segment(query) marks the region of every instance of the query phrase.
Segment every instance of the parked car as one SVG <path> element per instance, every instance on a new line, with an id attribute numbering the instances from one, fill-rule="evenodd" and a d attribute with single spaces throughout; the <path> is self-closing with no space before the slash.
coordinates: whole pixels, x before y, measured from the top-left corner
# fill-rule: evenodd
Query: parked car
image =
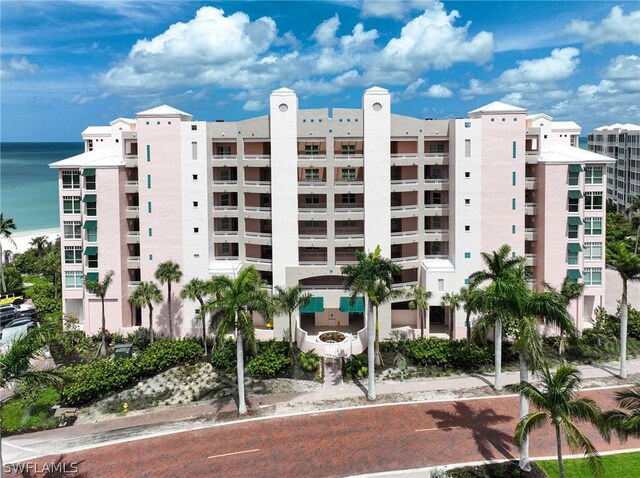
<path id="1" fill-rule="evenodd" d="M 0 354 L 5 353 L 14 341 L 20 337 L 21 337 L 37 326 L 36 322 L 33 319 L 25 318 L 14 320 L 5 327 L 0 334 Z"/>
<path id="2" fill-rule="evenodd" d="M 0 305 L 0 328 L 2 328 L 8 323 L 17 318 L 17 311 L 14 306 L 9 304 Z"/>
<path id="3" fill-rule="evenodd" d="M 30 304 L 24 303 L 17 306 L 14 303 L 14 307 L 16 308 L 16 313 L 18 318 L 27 317 L 34 319 L 37 319 L 37 312 L 36 307 Z"/>
<path id="4" fill-rule="evenodd" d="M 26 330 L 29 331 L 38 326 L 38 324 L 36 320 L 32 318 L 28 317 L 24 317 L 22 318 L 17 318 L 6 324 L 3 329 L 3 333 L 9 329 L 17 327 L 26 326 Z M 0 332 L 0 337 L 2 334 Z"/>
<path id="5" fill-rule="evenodd" d="M 21 303 L 24 301 L 24 297 L 22 293 L 18 292 L 9 292 L 4 294 L 0 294 L 0 305 L 4 305 L 16 303 Z"/>

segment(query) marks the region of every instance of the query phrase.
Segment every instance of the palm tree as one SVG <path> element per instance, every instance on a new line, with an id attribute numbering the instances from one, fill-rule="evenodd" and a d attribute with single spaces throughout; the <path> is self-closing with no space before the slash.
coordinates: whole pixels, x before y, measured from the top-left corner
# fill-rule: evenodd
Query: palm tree
<path id="1" fill-rule="evenodd" d="M 12 231 L 16 229 L 16 226 L 13 219 L 9 218 L 5 220 L 2 213 L 0 213 L 0 238 L 6 238 L 9 242 L 15 246 L 15 243 L 11 237 Z M 4 266 L 0 260 L 0 273 L 2 288 L 2 292 L 4 293 L 7 291 L 4 273 Z M 0 241 L 0 257 L 3 257 L 2 250 L 2 246 Z"/>
<path id="2" fill-rule="evenodd" d="M 290 352 L 293 348 L 292 316 L 296 309 L 306 306 L 310 303 L 312 296 L 310 293 L 303 293 L 300 284 L 286 289 L 276 285 L 276 295 L 272 298 L 278 310 L 284 313 L 288 314 L 289 321 L 288 336 L 290 347 Z"/>
<path id="3" fill-rule="evenodd" d="M 557 290 L 547 282 L 542 282 L 546 290 L 552 292 L 558 292 L 566 304 L 567 309 L 573 300 L 577 301 L 584 295 L 584 284 L 582 283 L 575 282 L 567 276 L 562 283 L 559 291 L 555 291 Z M 564 353 L 564 334 L 560 330 L 559 351 L 560 356 Z M 576 304 L 576 318 L 578 314 L 578 308 Z"/>
<path id="4" fill-rule="evenodd" d="M 111 270 L 106 273 L 102 281 L 85 280 L 85 287 L 87 291 L 96 295 L 100 298 L 101 302 L 102 320 L 102 333 L 101 354 L 105 356 L 107 351 L 106 334 L 105 300 L 108 289 L 113 281 L 114 271 Z"/>
<path id="5" fill-rule="evenodd" d="M 367 297 L 368 360 L 368 385 L 367 396 L 369 400 L 374 400 L 376 396 L 375 389 L 375 328 L 373 310 L 374 303 L 371 298 L 375 296 L 379 282 L 389 289 L 393 286 L 393 275 L 400 274 L 401 269 L 389 259 L 382 257 L 380 245 L 373 252 L 365 253 L 360 251 L 356 253 L 358 263 L 342 266 L 341 273 L 346 276 L 345 289 L 351 292 L 351 299 L 355 300 L 358 295 L 363 294 Z"/>
<path id="6" fill-rule="evenodd" d="M 143 281 L 134 289 L 128 299 L 129 302 L 134 305 L 140 307 L 147 307 L 149 310 L 149 323 L 150 343 L 154 344 L 153 315 L 153 303 L 161 303 L 163 299 L 162 293 L 157 284 L 151 281 L 147 282 Z"/>
<path id="7" fill-rule="evenodd" d="M 638 254 L 638 247 L 640 239 L 640 195 L 636 195 L 633 200 L 631 204 L 626 211 L 627 218 L 631 223 L 632 227 L 636 229 L 636 235 L 634 251 L 635 254 Z"/>
<path id="8" fill-rule="evenodd" d="M 162 284 L 167 284 L 167 293 L 168 315 L 169 334 L 172 339 L 173 337 L 172 312 L 172 302 L 171 287 L 173 282 L 179 282 L 182 277 L 182 273 L 179 264 L 172 261 L 166 261 L 159 264 L 155 272 L 155 278 Z"/>
<path id="9" fill-rule="evenodd" d="M 616 398 L 620 407 L 627 409 L 629 413 L 622 410 L 611 410 L 603 413 L 600 429 L 606 440 L 610 441 L 612 431 L 624 442 L 630 437 L 640 438 L 640 383 L 635 387 L 616 393 Z"/>
<path id="10" fill-rule="evenodd" d="M 627 294 L 629 281 L 640 281 L 640 256 L 639 256 L 628 251 L 624 243 L 619 242 L 609 245 L 607 252 L 607 263 L 617 270 L 621 277 L 623 282 L 620 310 L 620 377 L 624 379 L 627 377 L 627 366 L 626 362 L 628 315 L 628 309 Z"/>
<path id="11" fill-rule="evenodd" d="M 207 342 L 206 319 L 206 315 L 204 297 L 211 291 L 211 283 L 198 278 L 194 278 L 184 285 L 184 286 L 180 293 L 180 297 L 184 299 L 197 300 L 200 305 L 200 312 L 198 316 L 201 321 L 202 319 L 202 330 L 204 346 L 204 356 L 208 355 Z"/>
<path id="12" fill-rule="evenodd" d="M 479 289 L 471 289 L 467 287 L 462 287 L 459 293 L 460 299 L 463 303 L 463 309 L 466 313 L 465 326 L 467 330 L 466 336 L 467 342 L 467 348 L 470 349 L 471 345 L 472 326 L 471 319 L 471 314 L 477 312 L 471 305 L 474 300 L 475 295 L 479 293 Z"/>
<path id="13" fill-rule="evenodd" d="M 454 292 L 448 293 L 448 292 L 443 295 L 441 302 L 441 306 L 446 307 L 449 318 L 449 333 L 450 339 L 453 339 L 455 327 L 455 311 L 459 309 L 461 304 L 462 299 L 459 293 Z"/>
<path id="14" fill-rule="evenodd" d="M 416 285 L 411 288 L 408 298 L 410 298 L 409 305 L 410 309 L 415 310 L 417 309 L 420 316 L 420 336 L 424 338 L 424 331 L 426 324 L 426 313 L 429 307 L 429 302 L 428 302 L 432 295 L 432 293 L 421 286 Z"/>
<path id="15" fill-rule="evenodd" d="M 43 325 L 15 339 L 4 354 L 0 354 L 0 389 L 10 389 L 15 397 L 38 387 L 53 385 L 61 382 L 61 377 L 58 370 L 50 368 L 33 368 L 31 364 L 32 360 L 39 358 L 43 355 L 43 350 L 51 341 L 52 332 L 49 326 Z M 3 468 L 1 444 L 2 440 L 0 436 L 0 476 Z M 0 434 L 2 429 L 0 416 Z"/>
<path id="16" fill-rule="evenodd" d="M 526 381 L 506 386 L 507 390 L 517 393 L 529 400 L 535 405 L 538 410 L 525 416 L 516 426 L 514 438 L 516 445 L 520 446 L 523 440 L 527 439 L 532 431 L 549 423 L 555 428 L 556 436 L 558 464 L 561 478 L 565 478 L 562 454 L 562 437 L 564 436 L 572 450 L 582 450 L 587 457 L 594 475 L 599 476 L 603 471 L 601 459 L 595 447 L 584 433 L 578 429 L 577 422 L 587 422 L 597 425 L 600 417 L 600 410 L 594 401 L 588 398 L 576 396 L 581 384 L 581 378 L 578 370 L 570 366 L 565 365 L 561 366 L 553 374 L 546 364 L 541 370 L 541 389 Z"/>
<path id="17" fill-rule="evenodd" d="M 404 289 L 389 287 L 383 282 L 378 282 L 375 286 L 373 294 L 369 297 L 374 306 L 375 312 L 375 339 L 374 343 L 375 357 L 375 365 L 378 366 L 384 365 L 380 351 L 379 332 L 379 306 L 395 299 L 405 298 L 406 292 Z"/>
<path id="18" fill-rule="evenodd" d="M 244 388 L 244 343 L 252 351 L 256 350 L 255 333 L 252 317 L 250 311 L 255 310 L 265 315 L 269 315 L 270 297 L 262 287 L 262 278 L 253 266 L 240 271 L 237 278 L 233 279 L 226 276 L 215 276 L 211 282 L 211 291 L 214 299 L 206 305 L 220 321 L 215 335 L 218 342 L 222 341 L 229 330 L 236 330 L 236 347 L 238 394 L 238 408 L 239 414 L 245 414 L 247 410 L 245 401 Z"/>
<path id="19" fill-rule="evenodd" d="M 51 246 L 50 242 L 46 236 L 38 236 L 31 239 L 29 243 L 31 247 L 36 249 L 36 255 L 41 256 L 47 253 Z"/>
<path id="20" fill-rule="evenodd" d="M 508 245 L 503 245 L 498 250 L 491 253 L 480 253 L 487 270 L 477 271 L 470 275 L 470 289 L 478 288 L 483 283 L 487 281 L 492 283 L 478 294 L 474 294 L 473 300 L 469 301 L 469 306 L 473 309 L 483 312 L 485 318 L 491 318 L 494 326 L 494 341 L 495 351 L 494 356 L 495 372 L 494 389 L 501 390 L 502 335 L 502 325 L 507 316 L 505 310 L 494 310 L 491 305 L 491 301 L 503 297 L 507 297 L 514 293 L 514 287 L 516 283 L 512 280 L 514 271 L 524 264 L 525 259 L 521 257 L 509 257 L 511 249 Z"/>

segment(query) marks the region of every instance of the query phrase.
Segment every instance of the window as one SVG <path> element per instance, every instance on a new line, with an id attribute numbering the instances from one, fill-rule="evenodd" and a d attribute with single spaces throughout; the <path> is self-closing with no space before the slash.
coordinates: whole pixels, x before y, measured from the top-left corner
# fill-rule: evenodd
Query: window
<path id="1" fill-rule="evenodd" d="M 516 171 L 512 172 L 512 185 L 515 186 L 516 186 L 517 173 L 515 172 Z"/>
<path id="2" fill-rule="evenodd" d="M 353 204 L 356 202 L 356 198 L 355 194 L 349 193 L 345 194 L 340 195 L 342 199 L 342 203 L 348 203 Z"/>
<path id="3" fill-rule="evenodd" d="M 193 124 L 192 126 L 191 124 L 191 130 L 193 131 L 197 131 L 197 125 Z"/>
<path id="4" fill-rule="evenodd" d="M 603 184 L 603 167 L 585 167 L 585 184 Z"/>
<path id="5" fill-rule="evenodd" d="M 148 201 L 147 206 L 148 213 L 152 213 L 152 205 L 151 201 Z"/>
<path id="6" fill-rule="evenodd" d="M 63 223 L 64 239 L 81 239 L 81 221 L 64 221 Z"/>
<path id="7" fill-rule="evenodd" d="M 578 251 L 570 250 L 570 248 L 567 252 L 567 264 L 572 265 L 577 265 L 578 263 Z"/>
<path id="8" fill-rule="evenodd" d="M 309 194 L 305 196 L 305 203 L 308 204 L 319 204 L 320 200 L 320 196 L 316 194 Z"/>
<path id="9" fill-rule="evenodd" d="M 470 178 L 470 172 L 466 171 L 464 174 L 465 178 Z"/>
<path id="10" fill-rule="evenodd" d="M 579 225 L 577 224 L 568 224 L 568 228 L 567 232 L 568 238 L 572 239 L 576 239 L 578 238 L 579 230 Z"/>
<path id="11" fill-rule="evenodd" d="M 146 161 L 149 162 L 151 161 L 150 146 L 151 145 L 146 145 Z"/>
<path id="12" fill-rule="evenodd" d="M 571 212 L 579 212 L 579 197 L 569 197 L 568 200 L 568 211 Z"/>
<path id="13" fill-rule="evenodd" d="M 602 285 L 602 268 L 584 268 L 583 275 L 583 281 L 586 286 L 598 286 Z"/>
<path id="14" fill-rule="evenodd" d="M 193 228 L 193 230 L 194 234 L 198 234 L 199 233 L 199 229 L 200 228 L 197 227 Z"/>
<path id="15" fill-rule="evenodd" d="M 465 156 L 466 158 L 470 158 L 471 156 L 471 141 L 470 139 L 466 139 L 465 142 Z"/>
<path id="16" fill-rule="evenodd" d="M 220 171 L 220 175 L 219 177 L 221 181 L 229 181 L 230 174 L 229 176 L 229 170 L 225 169 L 224 169 Z"/>
<path id="17" fill-rule="evenodd" d="M 221 206 L 229 206 L 230 204 L 230 199 L 229 194 L 223 194 L 220 196 L 220 200 Z"/>
<path id="18" fill-rule="evenodd" d="M 151 176 L 149 173 L 147 176 L 147 188 L 150 189 L 151 189 Z"/>
<path id="19" fill-rule="evenodd" d="M 515 234 L 516 232 L 516 226 L 514 225 L 512 225 L 512 234 Z"/>
<path id="20" fill-rule="evenodd" d="M 341 171 L 341 180 L 344 181 L 355 181 L 356 177 L 356 172 L 354 168 L 343 168 Z"/>
<path id="21" fill-rule="evenodd" d="M 315 169 L 305 169 L 304 172 L 304 177 L 305 181 L 319 181 L 320 176 L 319 173 L 319 169 L 313 168 Z"/>
<path id="22" fill-rule="evenodd" d="M 438 279 L 438 291 L 444 291 L 444 279 Z"/>
<path id="23" fill-rule="evenodd" d="M 470 200 L 469 198 L 465 198 L 464 200 L 464 204 L 466 205 L 470 205 Z"/>
<path id="24" fill-rule="evenodd" d="M 63 214 L 78 214 L 81 212 L 80 197 L 73 197 L 67 196 L 63 198 Z"/>
<path id="25" fill-rule="evenodd" d="M 584 244 L 584 260 L 601 260 L 603 256 L 602 255 L 602 242 L 588 242 Z"/>
<path id="26" fill-rule="evenodd" d="M 471 122 L 465 122 L 465 128 L 470 128 L 471 126 Z"/>
<path id="27" fill-rule="evenodd" d="M 571 186 L 575 186 L 579 185 L 579 175 L 580 171 L 578 170 L 571 170 L 570 168 L 568 175 L 568 184 Z"/>
<path id="28" fill-rule="evenodd" d="M 231 228 L 231 218 L 228 218 L 224 217 L 226 218 L 221 218 L 220 223 L 221 230 L 230 230 Z"/>
<path id="29" fill-rule="evenodd" d="M 86 202 L 86 215 L 89 216 L 93 217 L 97 215 L 97 203 L 96 201 L 92 201 L 90 202 Z"/>
<path id="30" fill-rule="evenodd" d="M 603 199 L 602 192 L 586 192 L 584 198 L 585 196 L 585 210 L 602 210 L 603 204 Z"/>
<path id="31" fill-rule="evenodd" d="M 470 225 L 465 225 L 464 228 L 465 232 L 470 232 Z"/>
<path id="32" fill-rule="evenodd" d="M 602 218 L 585 218 L 584 223 L 585 231 L 585 235 L 602 235 Z"/>
<path id="33" fill-rule="evenodd" d="M 86 176 L 85 179 L 85 189 L 88 190 L 95 190 L 96 188 L 96 179 L 95 175 L 91 176 Z"/>
<path id="34" fill-rule="evenodd" d="M 230 156 L 231 154 L 231 146 L 229 145 L 225 146 L 217 146 L 216 154 L 220 156 Z"/>
<path id="35" fill-rule="evenodd" d="M 193 142 L 191 143 L 192 149 L 192 160 L 196 160 L 198 159 L 197 150 L 197 142 Z"/>
<path id="36" fill-rule="evenodd" d="M 516 198 L 512 198 L 512 210 L 515 210 L 516 208 Z"/>
<path id="37" fill-rule="evenodd" d="M 193 201 L 193 207 L 196 208 L 197 208 L 199 204 L 198 201 Z"/>
<path id="38" fill-rule="evenodd" d="M 221 246 L 221 250 L 222 254 L 228 254 L 230 251 L 230 244 L 228 243 L 222 243 Z"/>
<path id="39" fill-rule="evenodd" d="M 64 260 L 65 264 L 82 264 L 82 246 L 64 246 Z"/>
<path id="40" fill-rule="evenodd" d="M 355 153 L 355 144 L 342 144 L 341 147 L 341 154 L 346 155 L 354 155 Z"/>
<path id="41" fill-rule="evenodd" d="M 98 254 L 96 253 L 97 254 L 89 255 L 87 257 L 87 267 L 90 268 L 98 268 Z"/>
<path id="42" fill-rule="evenodd" d="M 319 153 L 319 145 L 317 144 L 305 144 L 304 150 L 304 154 L 307 155 L 318 155 Z"/>
<path id="43" fill-rule="evenodd" d="M 471 258 L 471 253 L 469 252 L 465 252 L 464 254 L 464 258 L 467 259 Z"/>
<path id="44" fill-rule="evenodd" d="M 197 174 L 193 174 L 192 176 L 192 180 L 196 181 L 198 179 L 198 175 Z"/>
<path id="45" fill-rule="evenodd" d="M 79 171 L 62 171 L 62 177 L 63 189 L 80 189 L 80 175 Z"/>
<path id="46" fill-rule="evenodd" d="M 151 237 L 153 236 L 153 233 L 152 228 L 148 228 L 148 236 Z"/>
<path id="47" fill-rule="evenodd" d="M 87 229 L 87 239 L 86 237 L 87 242 L 97 242 L 97 228 L 90 228 L 92 229 Z"/>
<path id="48" fill-rule="evenodd" d="M 65 289 L 79 289 L 83 287 L 83 276 L 82 271 L 65 271 Z"/>
<path id="49" fill-rule="evenodd" d="M 517 142 L 515 141 L 513 141 L 512 146 L 512 155 L 513 159 L 516 159 L 517 153 Z"/>

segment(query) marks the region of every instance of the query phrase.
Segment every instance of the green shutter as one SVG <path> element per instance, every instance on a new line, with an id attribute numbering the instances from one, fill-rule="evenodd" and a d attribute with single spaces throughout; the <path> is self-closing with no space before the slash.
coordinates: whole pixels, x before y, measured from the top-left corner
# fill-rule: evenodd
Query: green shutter
<path id="1" fill-rule="evenodd" d="M 82 172 L 82 176 L 89 177 L 95 177 L 95 169 L 91 168 L 85 168 Z"/>
<path id="2" fill-rule="evenodd" d="M 96 246 L 89 246 L 85 248 L 84 255 L 87 256 L 93 256 L 97 254 L 98 252 L 98 247 Z"/>
<path id="3" fill-rule="evenodd" d="M 83 228 L 89 231 L 96 231 L 97 229 L 97 221 L 95 220 L 88 220 L 84 222 Z"/>
<path id="4" fill-rule="evenodd" d="M 99 274 L 96 272 L 90 272 L 86 274 L 86 280 L 90 281 L 94 281 L 97 282 L 99 279 Z"/>
<path id="5" fill-rule="evenodd" d="M 364 302 L 364 297 L 356 297 L 354 302 L 352 303 L 350 297 L 340 297 L 340 311 L 345 312 L 361 312 L 361 313 L 365 311 Z"/>
<path id="6" fill-rule="evenodd" d="M 572 226 L 578 226 L 583 224 L 581 218 L 577 217 L 569 217 L 568 220 L 568 224 Z"/>
<path id="7" fill-rule="evenodd" d="M 571 279 L 576 280 L 582 278 L 582 276 L 579 270 L 575 269 L 569 269 L 567 272 L 567 276 Z"/>
<path id="8" fill-rule="evenodd" d="M 577 253 L 582 251 L 581 245 L 577 243 L 569 243 L 568 246 L 568 251 L 573 253 Z"/>
<path id="9" fill-rule="evenodd" d="M 569 190 L 568 193 L 568 197 L 572 199 L 578 199 L 583 198 L 583 195 L 581 191 L 577 190 Z"/>
<path id="10" fill-rule="evenodd" d="M 324 312 L 324 301 L 323 297 L 317 297 L 313 296 L 307 305 L 299 308 L 299 313 L 309 313 Z"/>
<path id="11" fill-rule="evenodd" d="M 581 165 L 577 164 L 570 164 L 569 167 L 569 172 L 572 173 L 579 173 L 583 171 L 583 169 Z"/>
<path id="12" fill-rule="evenodd" d="M 85 203 L 91 203 L 96 202 L 96 195 L 94 194 L 85 194 L 82 200 Z"/>

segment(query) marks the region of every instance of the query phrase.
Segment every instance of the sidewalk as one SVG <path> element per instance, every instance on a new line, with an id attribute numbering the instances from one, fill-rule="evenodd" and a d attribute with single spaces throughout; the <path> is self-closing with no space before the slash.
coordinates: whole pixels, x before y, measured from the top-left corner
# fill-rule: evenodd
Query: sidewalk
<path id="1" fill-rule="evenodd" d="M 126 441 L 222 425 L 239 420 L 235 402 L 228 400 L 175 407 L 138 415 L 132 413 L 125 417 L 94 423 L 84 424 L 4 438 L 3 443 L 3 459 L 8 463 Z M 345 383 L 333 376 L 331 386 L 325 386 L 323 390 L 306 393 L 273 395 L 254 395 L 248 397 L 249 412 L 246 419 L 265 418 L 316 412 L 359 406 L 377 406 L 385 404 L 424 401 L 445 401 L 464 398 L 488 397 L 508 394 L 503 391 L 497 392 L 492 389 L 493 374 L 483 374 L 423 379 L 400 382 L 395 380 L 376 384 L 377 399 L 374 403 L 366 400 L 366 379 L 363 384 Z M 628 360 L 629 379 L 625 381 L 617 379 L 618 363 L 614 362 L 593 366 L 586 365 L 578 367 L 582 374 L 585 388 L 594 388 L 606 386 L 622 386 L 640 381 L 640 359 Z M 519 372 L 504 372 L 502 378 L 503 385 L 519 382 Z"/>

